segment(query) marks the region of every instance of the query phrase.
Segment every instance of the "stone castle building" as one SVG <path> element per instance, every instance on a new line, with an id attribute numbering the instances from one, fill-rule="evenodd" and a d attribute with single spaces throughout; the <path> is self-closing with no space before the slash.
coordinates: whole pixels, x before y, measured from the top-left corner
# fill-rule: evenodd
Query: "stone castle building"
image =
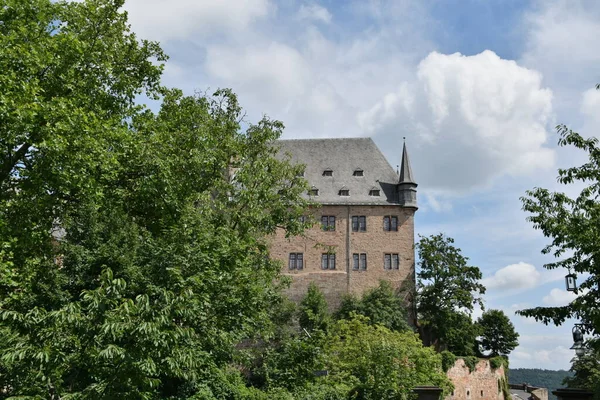
<path id="1" fill-rule="evenodd" d="M 414 215 L 417 209 L 416 192 L 417 185 L 414 179 L 405 144 L 403 150 L 400 171 L 396 173 L 371 138 L 346 139 L 280 140 L 280 154 L 289 154 L 293 163 L 305 164 L 304 176 L 310 185 L 308 196 L 321 205 L 313 210 L 316 224 L 303 235 L 286 239 L 284 231 L 278 231 L 272 241 L 271 256 L 284 262 L 283 274 L 292 277 L 292 284 L 287 294 L 293 300 L 298 301 L 306 294 L 309 283 L 313 282 L 321 289 L 331 307 L 336 308 L 345 293 L 359 294 L 378 285 L 381 279 L 388 281 L 397 289 L 407 282 L 414 284 L 415 274 L 414 237 Z"/>

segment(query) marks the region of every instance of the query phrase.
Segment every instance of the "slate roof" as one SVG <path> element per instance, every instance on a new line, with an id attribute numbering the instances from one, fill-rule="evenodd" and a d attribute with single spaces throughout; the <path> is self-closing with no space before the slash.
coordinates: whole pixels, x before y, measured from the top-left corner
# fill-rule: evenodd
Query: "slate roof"
<path id="1" fill-rule="evenodd" d="M 305 177 L 310 185 L 319 190 L 319 195 L 311 198 L 323 204 L 364 204 L 373 205 L 398 204 L 397 186 L 399 177 L 380 151 L 371 138 L 341 138 L 336 139 L 315 139 L 281 140 L 277 142 L 280 147 L 280 154 L 291 154 L 291 162 L 305 165 Z M 380 190 L 380 196 L 370 196 L 370 190 Z M 339 196 L 342 189 L 349 189 L 349 196 Z M 332 169 L 332 176 L 323 176 L 323 170 Z M 363 171 L 364 176 L 354 176 L 354 171 L 359 169 Z"/>

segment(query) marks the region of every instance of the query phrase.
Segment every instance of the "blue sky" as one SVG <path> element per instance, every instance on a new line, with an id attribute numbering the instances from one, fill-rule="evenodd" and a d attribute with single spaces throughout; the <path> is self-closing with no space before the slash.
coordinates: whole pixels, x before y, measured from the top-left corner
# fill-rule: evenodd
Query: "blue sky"
<path id="1" fill-rule="evenodd" d="M 456 243 L 485 276 L 487 308 L 500 308 L 508 314 L 521 335 L 519 347 L 510 355 L 511 367 L 570 368 L 571 324 L 552 328 L 515 315 L 514 311 L 525 307 L 566 304 L 573 295 L 564 291 L 564 271 L 547 271 L 541 266 L 552 259 L 539 253 L 547 240 L 526 221 L 519 198 L 535 186 L 576 193 L 576 188 L 562 188 L 556 182 L 556 168 L 583 162 L 583 155 L 571 149 L 557 148 L 554 126 L 561 121 L 586 135 L 594 135 L 600 125 L 600 94 L 592 88 L 600 79 L 600 2 L 589 0 L 320 0 L 130 0 L 125 3 L 133 28 L 141 37 L 160 41 L 170 58 L 163 78 L 167 85 L 181 87 L 187 94 L 229 86 L 237 93 L 251 123 L 265 114 L 286 124 L 285 138 L 372 136 L 393 166 L 400 162 L 402 137 L 406 137 L 416 179 L 419 183 L 419 210 L 416 217 L 416 232 L 425 235 L 442 232 L 456 239 Z"/>

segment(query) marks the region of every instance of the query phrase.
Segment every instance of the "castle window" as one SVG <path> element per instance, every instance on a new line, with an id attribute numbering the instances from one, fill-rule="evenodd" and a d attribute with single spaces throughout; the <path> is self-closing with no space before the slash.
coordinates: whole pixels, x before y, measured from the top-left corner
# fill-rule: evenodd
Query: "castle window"
<path id="1" fill-rule="evenodd" d="M 399 254 L 397 253 L 388 253 L 384 254 L 384 269 L 387 270 L 393 270 L 391 269 L 398 270 L 399 268 Z"/>
<path id="2" fill-rule="evenodd" d="M 481 391 L 481 397 L 485 396 L 484 395 L 484 393 L 482 389 Z"/>
<path id="3" fill-rule="evenodd" d="M 303 268 L 303 253 L 290 253 L 289 256 L 289 269 L 292 270 L 302 270 Z"/>
<path id="4" fill-rule="evenodd" d="M 354 253 L 353 256 L 353 270 L 366 270 L 367 268 L 367 257 L 366 253 Z"/>
<path id="5" fill-rule="evenodd" d="M 327 231 L 335 231 L 335 216 L 322 216 L 321 219 L 321 224 L 322 230 Z"/>
<path id="6" fill-rule="evenodd" d="M 352 231 L 357 232 L 365 232 L 366 230 L 366 217 L 364 216 L 353 216 L 352 219 Z"/>
<path id="7" fill-rule="evenodd" d="M 333 176 L 333 171 L 331 169 L 327 169 L 323 171 L 322 176 Z"/>
<path id="8" fill-rule="evenodd" d="M 324 271 L 325 270 L 329 269 L 334 271 L 335 267 L 336 258 L 335 260 L 335 254 L 329 253 L 323 253 L 322 256 L 321 263 L 321 267 Z"/>
<path id="9" fill-rule="evenodd" d="M 372 189 L 369 191 L 369 195 L 372 196 L 378 196 L 376 197 L 380 196 L 380 190 L 378 189 Z"/>
<path id="10" fill-rule="evenodd" d="M 356 169 L 355 171 L 354 169 L 353 176 L 357 176 L 360 177 L 364 176 L 364 171 L 361 169 Z"/>
<path id="11" fill-rule="evenodd" d="M 340 189 L 339 194 L 341 196 L 349 196 L 349 189 L 342 188 L 344 189 Z"/>
<path id="12" fill-rule="evenodd" d="M 309 196 L 318 196 L 319 194 L 319 190 L 315 187 L 313 186 L 309 191 L 309 193 L 308 191 Z"/>
<path id="13" fill-rule="evenodd" d="M 384 216 L 384 231 L 397 231 L 398 229 L 398 217 L 396 216 Z"/>

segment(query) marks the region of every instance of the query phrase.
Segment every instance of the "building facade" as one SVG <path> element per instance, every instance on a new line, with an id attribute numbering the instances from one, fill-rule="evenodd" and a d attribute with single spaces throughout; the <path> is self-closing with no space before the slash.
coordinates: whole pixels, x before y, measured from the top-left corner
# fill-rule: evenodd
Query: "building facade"
<path id="1" fill-rule="evenodd" d="M 337 307 L 345 293 L 359 294 L 378 285 L 381 280 L 388 280 L 397 290 L 407 283 L 414 285 L 415 273 L 414 238 L 414 215 L 417 209 L 416 194 L 417 185 L 414 180 L 407 151 L 404 144 L 400 172 L 394 170 L 370 138 L 353 138 L 349 139 L 328 139 L 284 140 L 277 142 L 280 147 L 279 153 L 291 156 L 292 162 L 305 165 L 304 176 L 311 187 L 306 195 L 321 205 L 312 210 L 316 224 L 302 236 L 286 238 L 284 231 L 278 231 L 272 241 L 271 256 L 284 262 L 282 274 L 293 278 L 287 294 L 293 301 L 299 301 L 306 293 L 309 285 L 312 281 L 322 290 L 331 308 Z"/>

